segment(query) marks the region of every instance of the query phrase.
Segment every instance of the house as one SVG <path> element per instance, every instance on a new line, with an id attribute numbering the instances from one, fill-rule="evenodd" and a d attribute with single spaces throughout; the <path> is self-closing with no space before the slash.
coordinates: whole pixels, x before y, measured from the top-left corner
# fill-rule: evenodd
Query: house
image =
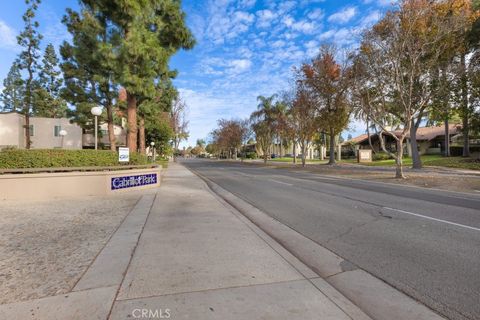
<path id="1" fill-rule="evenodd" d="M 418 144 L 418 149 L 421 155 L 426 154 L 442 154 L 445 149 L 445 128 L 444 124 L 439 126 L 421 127 L 417 128 L 417 135 L 416 139 Z M 371 147 L 367 134 L 363 134 L 352 139 L 342 143 L 342 152 L 346 152 L 348 149 L 354 151 L 360 149 L 372 149 L 376 152 L 382 151 L 378 135 L 374 133 L 370 135 Z M 390 134 L 384 134 L 385 148 L 393 153 L 397 150 L 396 141 Z M 461 125 L 455 124 L 450 124 L 448 130 L 449 131 L 450 143 L 456 140 L 457 136 L 461 135 Z M 411 147 L 410 134 L 407 132 L 405 143 L 404 153 L 410 155 L 411 155 Z M 398 136 L 401 132 L 400 130 L 390 131 L 391 132 Z"/>
<path id="2" fill-rule="evenodd" d="M 30 117 L 30 125 L 31 149 L 51 149 L 55 148 L 76 149 L 82 149 L 82 128 L 76 124 L 71 124 L 68 118 L 54 118 Z M 7 147 L 25 148 L 26 144 L 24 124 L 25 120 L 22 114 L 15 112 L 9 112 L 5 113 L 0 113 L 0 149 Z M 67 131 L 65 136 L 59 135 L 62 130 Z"/>
<path id="3" fill-rule="evenodd" d="M 89 132 L 84 130 L 78 125 L 70 122 L 69 118 L 56 118 L 30 117 L 30 123 L 31 149 L 52 149 L 57 148 L 72 149 L 93 148 L 95 143 L 94 132 Z M 8 112 L 4 113 L 0 113 L 0 150 L 7 147 L 13 147 L 22 149 L 26 147 L 25 131 L 24 126 L 25 120 L 22 114 L 15 112 Z M 122 126 L 114 125 L 114 130 L 117 146 L 126 146 L 126 131 Z M 109 146 L 108 128 L 106 123 L 101 123 L 99 133 L 99 144 L 105 146 Z M 64 137 L 60 133 L 63 129 L 67 133 Z"/>

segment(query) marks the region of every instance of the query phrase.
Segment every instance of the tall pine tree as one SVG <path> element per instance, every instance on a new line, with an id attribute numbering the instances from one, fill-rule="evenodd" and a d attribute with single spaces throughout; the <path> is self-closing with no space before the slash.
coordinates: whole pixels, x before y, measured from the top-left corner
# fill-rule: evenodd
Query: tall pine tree
<path id="1" fill-rule="evenodd" d="M 34 93 L 36 84 L 35 82 L 35 78 L 38 67 L 39 51 L 39 47 L 42 37 L 37 30 L 40 24 L 35 19 L 36 12 L 40 3 L 40 0 L 24 0 L 28 7 L 23 17 L 25 27 L 24 29 L 17 38 L 18 43 L 22 48 L 19 58 L 19 69 L 26 71 L 27 77 L 24 82 L 25 87 L 24 102 L 22 112 L 25 118 L 25 122 L 24 126 L 25 130 L 25 137 L 26 149 L 30 149 L 31 145 L 30 128 L 30 118 L 33 108 Z"/>
<path id="2" fill-rule="evenodd" d="M 75 106 L 74 120 L 85 129 L 92 129 L 92 116 L 90 112 L 92 107 L 100 105 L 104 107 L 105 112 L 101 120 L 106 120 L 108 127 L 108 133 L 111 150 L 116 150 L 116 142 L 114 132 L 114 103 L 118 93 L 118 87 L 114 81 L 114 71 L 115 57 L 113 52 L 112 39 L 108 33 L 105 19 L 98 18 L 91 8 L 84 7 L 80 13 L 68 9 L 63 21 L 72 35 L 72 44 L 64 42 L 60 51 L 64 61 L 61 65 L 64 75 L 66 87 L 63 91 L 63 97 Z"/>
<path id="3" fill-rule="evenodd" d="M 137 99 L 144 97 L 155 97 L 155 79 L 168 72 L 168 62 L 170 57 L 181 48 L 188 49 L 193 47 L 194 41 L 192 34 L 185 24 L 185 15 L 181 8 L 181 3 L 177 0 L 124 0 L 120 1 L 104 0 L 80 0 L 84 5 L 100 19 L 107 21 L 110 33 L 116 41 L 111 42 L 116 46 L 116 80 L 127 90 L 127 120 L 128 124 L 127 143 L 132 152 L 137 151 Z"/>
<path id="4" fill-rule="evenodd" d="M 1 110 L 5 112 L 21 112 L 23 108 L 24 96 L 24 91 L 23 82 L 17 61 L 14 61 L 7 76 L 3 82 L 4 88 L 0 96 L 0 100 L 2 104 Z"/>
<path id="5" fill-rule="evenodd" d="M 42 61 L 42 65 L 40 69 L 37 89 L 35 92 L 34 114 L 37 116 L 53 118 L 58 118 L 66 116 L 67 106 L 65 100 L 60 97 L 60 94 L 63 83 L 63 79 L 61 75 L 61 71 L 59 68 L 59 60 L 57 56 L 53 45 L 49 44 L 46 48 Z"/>

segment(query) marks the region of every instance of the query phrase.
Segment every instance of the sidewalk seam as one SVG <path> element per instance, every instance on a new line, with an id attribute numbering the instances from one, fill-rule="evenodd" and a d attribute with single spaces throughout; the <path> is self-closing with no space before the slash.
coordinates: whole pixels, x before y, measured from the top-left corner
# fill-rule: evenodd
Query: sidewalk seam
<path id="1" fill-rule="evenodd" d="M 156 192 L 153 200 L 150 206 L 149 211 L 141 229 L 138 239 L 130 256 L 129 262 L 128 263 L 123 273 L 121 282 L 119 284 L 117 289 L 109 311 L 107 315 L 106 319 L 110 319 L 112 311 L 114 306 L 123 283 L 125 279 L 125 277 L 131 264 L 131 262 L 136 252 L 136 250 L 143 234 L 145 226 L 150 216 L 152 209 L 157 197 L 157 193 Z"/>

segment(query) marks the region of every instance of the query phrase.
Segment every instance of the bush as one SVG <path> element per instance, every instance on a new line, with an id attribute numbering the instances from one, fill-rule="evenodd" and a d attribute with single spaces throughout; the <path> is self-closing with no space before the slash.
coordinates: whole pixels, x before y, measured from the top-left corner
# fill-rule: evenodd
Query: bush
<path id="1" fill-rule="evenodd" d="M 450 155 L 453 156 L 462 156 L 463 154 L 463 146 L 450 146 Z M 476 152 L 480 152 L 480 146 L 470 146 L 470 152 L 472 153 Z"/>
<path id="2" fill-rule="evenodd" d="M 378 152 L 374 154 L 373 155 L 373 161 L 377 161 L 393 159 L 390 155 L 384 152 Z"/>
<path id="3" fill-rule="evenodd" d="M 255 152 L 247 152 L 246 154 L 246 158 L 249 159 L 256 159 L 257 157 L 257 153 Z"/>
<path id="4" fill-rule="evenodd" d="M 36 149 L 34 150 L 5 150 L 0 152 L 0 168 L 5 169 L 28 168 L 68 167 L 108 166 L 112 166 L 119 165 L 117 153 L 112 151 L 97 150 L 75 150 L 53 149 Z M 129 164 L 137 165 L 148 164 L 147 157 L 136 153 L 130 154 L 130 160 Z"/>

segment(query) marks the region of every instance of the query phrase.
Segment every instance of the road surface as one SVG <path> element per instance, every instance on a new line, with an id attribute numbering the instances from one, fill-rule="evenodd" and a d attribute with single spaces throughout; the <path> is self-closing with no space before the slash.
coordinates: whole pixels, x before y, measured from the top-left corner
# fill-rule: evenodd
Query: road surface
<path id="1" fill-rule="evenodd" d="M 359 180 L 353 180 L 340 177 L 324 176 L 294 169 L 280 169 L 206 160 L 187 160 L 183 164 L 257 207 L 261 210 L 352 263 L 397 288 L 450 319 L 480 319 L 480 196 Z"/>

